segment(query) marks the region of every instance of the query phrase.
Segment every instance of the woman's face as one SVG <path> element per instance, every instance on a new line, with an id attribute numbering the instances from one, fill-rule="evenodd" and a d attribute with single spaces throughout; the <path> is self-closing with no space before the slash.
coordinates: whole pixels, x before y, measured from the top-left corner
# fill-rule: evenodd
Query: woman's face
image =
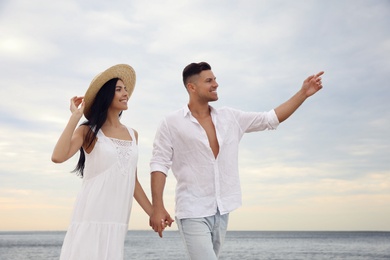
<path id="1" fill-rule="evenodd" d="M 119 79 L 117 82 L 115 89 L 115 94 L 110 106 L 110 108 L 119 110 L 121 111 L 129 109 L 127 104 L 129 99 L 129 95 L 127 89 L 122 80 Z"/>

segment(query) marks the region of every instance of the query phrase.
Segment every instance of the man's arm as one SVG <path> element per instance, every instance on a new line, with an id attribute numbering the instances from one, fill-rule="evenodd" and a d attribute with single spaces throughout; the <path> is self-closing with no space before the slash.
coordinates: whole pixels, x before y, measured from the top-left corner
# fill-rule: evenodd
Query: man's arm
<path id="1" fill-rule="evenodd" d="M 322 71 L 314 75 L 310 76 L 304 81 L 301 89 L 292 97 L 290 99 L 274 109 L 280 123 L 284 121 L 294 113 L 305 100 L 309 97 L 314 94 L 322 88 L 321 75 L 325 73 Z"/>
<path id="2" fill-rule="evenodd" d="M 150 225 L 156 233 L 157 231 L 159 235 L 162 238 L 162 233 L 164 229 L 166 223 L 169 227 L 173 221 L 169 214 L 166 210 L 164 206 L 163 199 L 163 193 L 166 181 L 166 176 L 163 172 L 155 171 L 151 173 L 151 185 L 152 199 L 153 211 L 150 217 Z"/>

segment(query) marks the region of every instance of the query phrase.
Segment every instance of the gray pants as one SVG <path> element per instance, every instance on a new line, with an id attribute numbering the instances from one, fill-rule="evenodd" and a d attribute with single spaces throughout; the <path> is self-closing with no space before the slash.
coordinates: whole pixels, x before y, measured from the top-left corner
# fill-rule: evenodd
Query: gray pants
<path id="1" fill-rule="evenodd" d="M 207 217 L 199 218 L 176 219 L 177 224 L 188 255 L 191 260 L 213 260 L 218 259 L 219 254 L 223 244 L 227 230 L 229 214 L 220 215 L 219 210 L 215 215 Z"/>

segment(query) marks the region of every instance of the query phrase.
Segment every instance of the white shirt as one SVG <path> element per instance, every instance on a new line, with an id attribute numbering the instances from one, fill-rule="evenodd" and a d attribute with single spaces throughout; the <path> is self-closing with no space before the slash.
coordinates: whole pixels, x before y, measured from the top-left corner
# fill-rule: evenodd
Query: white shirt
<path id="1" fill-rule="evenodd" d="M 215 215 L 218 208 L 221 214 L 226 214 L 241 206 L 241 192 L 238 168 L 238 153 L 239 143 L 244 133 L 256 131 L 276 129 L 279 123 L 274 110 L 267 112 L 245 112 L 226 107 L 217 109 L 210 106 L 212 120 L 214 124 L 219 145 L 219 153 L 216 159 L 209 144 L 205 130 L 191 114 L 187 106 L 170 114 L 163 119 L 157 131 L 154 142 L 152 158 L 150 164 L 151 172 L 159 171 L 167 175 L 170 168 L 177 180 L 175 214 L 178 219 L 205 217 Z"/>

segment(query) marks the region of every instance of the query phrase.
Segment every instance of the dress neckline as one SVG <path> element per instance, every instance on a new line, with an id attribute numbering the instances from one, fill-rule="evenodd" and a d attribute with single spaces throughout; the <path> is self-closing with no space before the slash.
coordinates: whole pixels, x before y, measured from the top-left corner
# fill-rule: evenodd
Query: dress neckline
<path id="1" fill-rule="evenodd" d="M 129 142 L 133 142 L 133 140 L 134 142 L 133 137 L 127 127 L 126 128 L 129 134 L 132 139 L 130 140 L 124 139 L 120 139 L 112 137 L 106 136 L 102 129 L 99 129 L 99 130 L 102 134 L 103 136 L 109 139 L 114 140 Z"/>

